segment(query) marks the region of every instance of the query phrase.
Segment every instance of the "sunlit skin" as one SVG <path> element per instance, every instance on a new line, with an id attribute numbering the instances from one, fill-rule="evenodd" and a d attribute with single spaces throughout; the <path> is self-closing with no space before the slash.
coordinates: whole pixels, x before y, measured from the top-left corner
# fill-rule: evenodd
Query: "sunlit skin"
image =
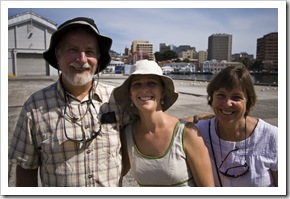
<path id="1" fill-rule="evenodd" d="M 211 107 L 215 114 L 219 119 L 221 123 L 227 122 L 228 123 L 237 123 L 244 120 L 244 116 L 246 111 L 246 105 L 247 101 L 246 96 L 243 91 L 239 88 L 235 88 L 231 90 L 227 90 L 224 88 L 220 88 L 213 93 L 213 100 L 211 106 Z"/>
<path id="2" fill-rule="evenodd" d="M 137 75 L 132 77 L 130 91 L 131 89 L 131 99 L 135 106 L 139 109 L 143 111 L 155 111 L 162 110 L 161 103 L 162 94 L 163 90 L 159 77 L 152 75 Z"/>
<path id="3" fill-rule="evenodd" d="M 132 129 L 135 142 L 142 154 L 154 157 L 160 157 L 164 155 L 170 145 L 175 126 L 178 121 L 178 118 L 172 116 L 162 111 L 163 86 L 159 77 L 155 75 L 134 75 L 131 80 L 130 89 L 130 97 L 133 104 L 138 110 L 140 117 L 140 119 L 133 123 Z M 214 186 L 211 164 L 207 149 L 202 138 L 193 124 L 189 123 L 186 127 L 184 135 L 184 145 L 187 156 L 187 161 L 197 186 Z M 127 157 L 124 153 L 123 158 L 127 160 Z"/>
<path id="4" fill-rule="evenodd" d="M 237 141 L 245 139 L 244 126 L 245 128 L 245 118 L 247 99 L 246 95 L 240 87 L 236 87 L 231 90 L 228 90 L 224 88 L 219 89 L 214 92 L 212 98 L 213 98 L 211 106 L 212 109 L 218 119 L 219 123 L 219 127 L 220 137 L 226 140 L 231 141 Z M 247 117 L 248 123 L 249 125 L 257 120 L 255 119 L 253 120 Z"/>
<path id="5" fill-rule="evenodd" d="M 95 34 L 91 33 L 80 28 L 69 31 L 63 38 L 58 47 L 56 51 L 56 55 L 58 62 L 59 67 L 62 72 L 62 81 L 64 86 L 68 92 L 72 94 L 76 97 L 81 99 L 87 94 L 91 87 L 93 77 L 95 73 L 97 67 L 99 55 L 98 44 Z"/>

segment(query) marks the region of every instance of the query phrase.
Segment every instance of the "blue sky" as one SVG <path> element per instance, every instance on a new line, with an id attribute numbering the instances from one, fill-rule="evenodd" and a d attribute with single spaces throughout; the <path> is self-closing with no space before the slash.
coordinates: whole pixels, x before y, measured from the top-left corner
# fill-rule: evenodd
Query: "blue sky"
<path id="1" fill-rule="evenodd" d="M 8 14 L 9 16 L 21 13 L 27 11 L 32 11 L 58 24 L 59 25 L 65 21 L 74 17 L 81 16 L 86 16 L 95 19 L 97 25 L 101 33 L 112 38 L 113 40 L 112 50 L 119 52 L 124 52 L 125 47 L 130 47 L 133 40 L 147 40 L 153 44 L 153 51 L 159 51 L 159 43 L 163 43 L 172 44 L 176 46 L 183 45 L 189 45 L 196 48 L 197 51 L 207 49 L 209 36 L 216 33 L 225 33 L 233 35 L 232 53 L 236 53 L 245 52 L 256 55 L 256 43 L 257 39 L 271 32 L 278 32 L 278 8 L 258 8 L 256 3 L 254 8 L 165 8 L 72 8 L 15 8 L 8 8 Z M 261 7 L 265 6 L 261 2 Z"/>

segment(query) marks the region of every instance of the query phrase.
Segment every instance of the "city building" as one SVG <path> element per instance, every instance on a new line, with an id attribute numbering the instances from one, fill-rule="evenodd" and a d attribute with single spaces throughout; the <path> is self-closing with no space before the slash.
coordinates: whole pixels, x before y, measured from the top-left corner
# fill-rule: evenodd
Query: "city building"
<path id="1" fill-rule="evenodd" d="M 195 47 L 191 47 L 190 45 L 181 45 L 175 48 L 177 49 L 174 50 L 178 56 L 179 54 L 180 53 L 183 51 L 186 51 L 192 49 L 195 51 Z"/>
<path id="2" fill-rule="evenodd" d="M 202 63 L 206 61 L 207 59 L 207 51 L 199 51 L 198 54 L 198 69 L 200 69 L 202 67 Z"/>
<path id="3" fill-rule="evenodd" d="M 164 66 L 169 66 L 175 70 L 170 73 L 174 74 L 190 74 L 194 72 L 196 72 L 196 68 L 195 64 L 191 63 L 179 62 L 173 62 L 169 63 L 165 63 L 167 64 Z"/>
<path id="4" fill-rule="evenodd" d="M 246 52 L 239 52 L 241 53 L 236 53 L 232 54 L 232 60 L 237 59 L 235 60 L 244 59 L 254 59 L 254 55 L 253 54 L 249 54 Z"/>
<path id="5" fill-rule="evenodd" d="M 178 54 L 178 57 L 183 60 L 186 59 L 193 59 L 197 58 L 197 51 L 196 53 L 195 48 L 189 48 L 188 50 L 182 51 Z"/>
<path id="6" fill-rule="evenodd" d="M 15 15 L 8 18 L 8 74 L 13 76 L 26 75 L 58 75 L 57 70 L 50 66 L 45 61 L 42 54 L 49 46 L 51 36 L 57 28 L 56 26 L 57 24 L 43 17 L 31 12 L 27 12 Z"/>
<path id="7" fill-rule="evenodd" d="M 136 40 L 132 42 L 131 49 L 132 56 L 131 59 L 131 63 L 133 64 L 137 61 L 142 59 L 155 60 L 154 58 L 153 49 L 153 44 L 152 44 L 148 41 L 140 41 Z"/>
<path id="8" fill-rule="evenodd" d="M 238 53 L 232 54 L 232 61 L 237 62 L 242 62 L 246 67 L 250 67 L 250 66 L 255 60 L 254 61 L 254 56 L 253 54 L 249 54 L 246 52 L 242 52 Z"/>
<path id="9" fill-rule="evenodd" d="M 169 45 L 165 43 L 160 43 L 159 46 L 159 51 L 160 53 L 164 53 L 166 51 L 170 50 L 175 51 L 176 47 L 173 45 Z"/>
<path id="10" fill-rule="evenodd" d="M 228 34 L 220 33 L 216 34 L 214 34 L 209 37 L 208 40 L 208 60 L 210 60 L 214 59 L 220 61 L 225 60 L 229 62 L 231 61 L 232 49 L 232 35 Z"/>
<path id="11" fill-rule="evenodd" d="M 124 51 L 124 55 L 127 56 L 130 54 L 130 49 L 126 47 Z"/>
<path id="12" fill-rule="evenodd" d="M 201 72 L 204 73 L 216 74 L 218 73 L 223 69 L 227 67 L 237 65 L 242 66 L 243 64 L 239 62 L 228 62 L 224 60 L 222 61 L 217 61 L 219 60 L 211 59 L 213 60 L 203 62 L 202 68 Z"/>
<path id="13" fill-rule="evenodd" d="M 263 69 L 266 71 L 271 71 L 278 72 L 278 34 L 277 32 L 273 32 L 263 36 L 262 38 L 257 38 L 256 60 L 262 62 L 263 66 Z"/>

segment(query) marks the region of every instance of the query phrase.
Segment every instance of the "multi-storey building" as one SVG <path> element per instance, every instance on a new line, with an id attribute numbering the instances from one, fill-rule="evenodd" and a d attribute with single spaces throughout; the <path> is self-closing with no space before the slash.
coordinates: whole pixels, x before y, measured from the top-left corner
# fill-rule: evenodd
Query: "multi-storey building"
<path id="1" fill-rule="evenodd" d="M 238 62 L 242 62 L 246 67 L 249 67 L 254 61 L 254 56 L 253 54 L 249 54 L 246 52 L 242 52 L 238 53 L 232 54 L 232 61 Z"/>
<path id="2" fill-rule="evenodd" d="M 228 62 L 224 60 L 222 61 L 218 61 L 214 59 L 211 59 L 213 60 L 203 62 L 202 67 L 202 72 L 207 73 L 216 74 L 218 73 L 225 68 L 231 66 L 243 66 L 243 63 L 237 62 Z"/>
<path id="3" fill-rule="evenodd" d="M 230 60 L 231 62 L 232 46 L 232 35 L 219 33 L 220 34 L 215 34 L 211 35 L 208 39 L 208 60 L 210 60 L 214 59 L 220 61 L 225 60 L 229 62 Z"/>
<path id="4" fill-rule="evenodd" d="M 135 40 L 134 42 L 133 40 L 131 47 L 132 57 L 131 61 L 133 65 L 136 61 L 143 59 L 154 60 L 153 48 L 153 44 L 152 44 L 148 41 L 139 41 Z"/>
<path id="5" fill-rule="evenodd" d="M 200 69 L 202 67 L 202 63 L 206 61 L 207 59 L 207 51 L 199 51 L 198 54 L 198 69 Z"/>
<path id="6" fill-rule="evenodd" d="M 182 51 L 188 51 L 186 50 L 193 49 L 195 52 L 195 47 L 191 47 L 190 45 L 181 45 L 175 48 L 177 49 L 174 50 L 178 56 Z"/>
<path id="7" fill-rule="evenodd" d="M 197 54 L 195 50 L 195 48 L 191 48 L 185 51 L 181 51 L 178 56 L 179 58 L 184 59 L 193 59 L 197 58 Z"/>
<path id="8" fill-rule="evenodd" d="M 160 43 L 159 46 L 159 51 L 160 53 L 164 53 L 166 51 L 170 50 L 175 51 L 176 47 L 173 45 L 169 45 L 165 43 Z"/>
<path id="9" fill-rule="evenodd" d="M 57 75 L 57 70 L 50 66 L 43 58 L 42 53 L 47 49 L 48 49 L 51 36 L 57 28 L 56 26 L 57 24 L 41 16 L 31 12 L 25 12 L 12 16 L 8 18 L 8 74 L 16 76 L 27 75 Z"/>
<path id="10" fill-rule="evenodd" d="M 257 61 L 261 61 L 263 63 L 264 69 L 264 70 L 269 71 L 278 71 L 278 34 L 277 32 L 273 32 L 263 36 L 262 38 L 258 38 L 257 40 L 256 59 Z"/>
<path id="11" fill-rule="evenodd" d="M 130 53 L 130 49 L 126 47 L 124 51 L 124 55 L 128 56 Z"/>

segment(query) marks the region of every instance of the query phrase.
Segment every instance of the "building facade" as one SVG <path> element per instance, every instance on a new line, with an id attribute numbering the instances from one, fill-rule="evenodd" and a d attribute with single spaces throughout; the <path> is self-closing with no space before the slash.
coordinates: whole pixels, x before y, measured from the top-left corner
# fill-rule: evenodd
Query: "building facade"
<path id="1" fill-rule="evenodd" d="M 254 56 L 253 54 L 249 54 L 246 52 L 239 52 L 241 53 L 236 53 L 232 55 L 232 61 L 237 62 L 242 62 L 248 69 L 253 62 L 254 64 L 255 59 L 254 61 Z"/>
<path id="2" fill-rule="evenodd" d="M 197 59 L 197 51 L 196 53 L 195 48 L 191 48 L 185 51 L 181 51 L 178 55 L 179 58 L 183 60 L 186 59 Z"/>
<path id="3" fill-rule="evenodd" d="M 136 61 L 144 59 L 152 60 L 156 60 L 154 59 L 153 48 L 153 44 L 152 44 L 148 41 L 140 41 L 136 40 L 132 42 L 131 49 L 132 56 L 131 61 L 132 64 L 136 63 Z"/>
<path id="4" fill-rule="evenodd" d="M 175 46 L 172 44 L 160 43 L 159 46 L 159 51 L 160 53 L 164 53 L 164 52 L 169 50 L 177 52 L 176 51 L 176 46 Z"/>
<path id="5" fill-rule="evenodd" d="M 262 62 L 264 70 L 269 71 L 273 71 L 278 72 L 278 34 L 277 32 L 273 32 L 263 36 L 262 38 L 257 38 L 256 60 Z"/>
<path id="6" fill-rule="evenodd" d="M 207 59 L 207 51 L 199 51 L 198 54 L 198 70 L 200 70 L 202 66 L 203 62 L 205 62 Z"/>
<path id="7" fill-rule="evenodd" d="M 202 68 L 201 72 L 205 73 L 216 74 L 218 73 L 225 68 L 231 66 L 243 66 L 243 64 L 239 62 L 228 62 L 224 60 L 222 61 L 220 61 L 213 59 L 212 60 L 203 62 L 202 67 Z"/>
<path id="8" fill-rule="evenodd" d="M 50 66 L 45 61 L 42 54 L 49 46 L 50 40 L 53 33 L 57 28 L 56 26 L 57 24 L 34 13 L 30 12 L 26 12 L 13 16 L 9 17 L 8 22 L 8 74 L 16 76 L 25 75 L 57 75 L 57 70 Z"/>
<path id="9" fill-rule="evenodd" d="M 208 60 L 210 60 L 214 59 L 220 61 L 225 60 L 229 62 L 231 61 L 232 49 L 232 35 L 219 33 L 220 34 L 215 34 L 211 35 L 208 39 Z"/>

